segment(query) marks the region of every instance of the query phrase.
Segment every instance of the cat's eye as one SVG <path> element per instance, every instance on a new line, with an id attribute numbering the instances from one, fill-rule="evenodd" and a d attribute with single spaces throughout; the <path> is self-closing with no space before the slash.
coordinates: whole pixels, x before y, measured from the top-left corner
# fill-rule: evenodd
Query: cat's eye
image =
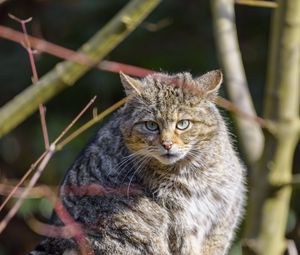
<path id="1" fill-rule="evenodd" d="M 180 130 L 184 130 L 188 128 L 190 124 L 190 121 L 185 119 L 178 121 L 176 125 L 176 128 Z"/>
<path id="2" fill-rule="evenodd" d="M 148 130 L 154 132 L 152 131 L 157 131 L 159 128 L 158 124 L 156 122 L 152 121 L 146 121 L 145 124 L 145 126 Z"/>

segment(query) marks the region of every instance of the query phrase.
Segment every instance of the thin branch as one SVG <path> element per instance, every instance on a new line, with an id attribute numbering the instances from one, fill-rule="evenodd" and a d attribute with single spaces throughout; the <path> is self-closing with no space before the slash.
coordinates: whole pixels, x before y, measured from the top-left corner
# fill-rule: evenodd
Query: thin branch
<path id="1" fill-rule="evenodd" d="M 49 188 L 48 193 L 52 192 L 51 193 L 52 195 L 47 197 L 52 201 L 54 205 L 54 209 L 58 216 L 63 222 L 66 226 L 70 226 L 73 230 L 75 240 L 79 245 L 82 254 L 93 254 L 93 253 L 86 240 L 79 224 L 75 222 L 68 212 L 64 207 L 60 201 L 54 197 L 53 193 Z M 9 222 L 14 216 L 17 212 L 22 204 L 29 194 L 31 189 L 32 189 L 38 180 L 55 151 L 55 146 L 52 142 L 46 155 L 38 167 L 36 172 L 35 172 L 28 185 L 24 190 L 20 197 L 19 197 L 17 201 L 4 218 L 0 223 L 0 232 L 1 234 Z"/>
<path id="2" fill-rule="evenodd" d="M 280 189 L 286 186 L 290 186 L 294 189 L 299 189 L 300 187 L 300 174 L 294 174 L 291 179 L 291 181 L 286 182 L 279 184 L 275 185 L 276 190 L 277 189 Z"/>
<path id="3" fill-rule="evenodd" d="M 94 66 L 95 64 L 87 55 L 73 51 L 69 49 L 62 47 L 34 37 L 29 36 L 29 40 L 33 46 L 40 51 L 46 52 L 52 55 L 82 64 L 90 66 Z M 117 62 L 103 60 L 105 61 L 100 62 L 96 67 L 101 70 L 118 73 L 121 71 L 125 73 L 140 77 L 143 77 L 149 74 L 153 73 L 153 71 L 148 69 Z M 231 112 L 238 114 L 240 116 L 250 120 L 255 121 L 260 125 L 265 128 L 268 126 L 266 121 L 261 118 L 247 114 L 238 109 L 234 104 L 225 99 L 220 98 L 217 102 L 220 106 Z M 15 41 L 20 43 L 20 36 L 23 35 L 16 31 L 9 28 L 0 26 L 0 37 Z"/>
<path id="4" fill-rule="evenodd" d="M 19 182 L 15 185 L 13 190 L 11 191 L 3 202 L 0 207 L 0 212 L 2 211 L 5 206 L 11 198 L 15 193 L 17 190 L 24 182 L 33 171 L 40 163 L 43 160 L 47 153 L 47 151 L 45 151 L 30 167 L 23 176 Z"/>
<path id="5" fill-rule="evenodd" d="M 142 23 L 142 25 L 140 25 L 146 29 L 151 32 L 155 32 L 160 30 L 172 24 L 173 22 L 174 21 L 170 18 L 165 18 L 155 23 L 147 22 Z"/>
<path id="6" fill-rule="evenodd" d="M 39 198 L 47 196 L 49 192 L 48 193 L 49 186 L 43 185 L 38 185 L 40 186 L 33 187 L 29 192 L 27 198 Z M 11 185 L 5 184 L 0 184 L 0 196 L 7 196 L 12 193 L 12 192 L 15 188 L 16 187 Z M 12 196 L 15 197 L 19 198 L 21 196 L 25 189 L 24 187 L 18 187 L 15 192 L 14 191 Z"/>
<path id="7" fill-rule="evenodd" d="M 79 128 L 62 141 L 61 143 L 57 144 L 56 149 L 56 150 L 60 150 L 67 144 L 79 135 L 95 124 L 100 121 L 114 111 L 120 107 L 125 104 L 125 102 L 131 97 L 129 96 L 122 99 L 105 110 L 98 115 L 94 117 L 93 118 L 93 119 L 89 121 L 85 124 Z"/>
<path id="8" fill-rule="evenodd" d="M 32 164 L 30 168 L 25 174 L 22 178 L 10 193 L 1 205 L 0 207 L 0 211 L 2 210 L 9 200 L 14 194 L 20 186 L 27 178 L 33 171 L 44 159 L 48 152 L 48 150 L 46 150 L 38 159 L 35 163 Z M 88 109 L 94 102 L 96 98 L 96 96 L 90 100 L 90 101 L 84 108 L 73 120 L 61 133 L 55 140 L 52 144 L 53 146 L 57 146 L 56 145 L 61 139 L 72 127 L 78 120 Z"/>
<path id="9" fill-rule="evenodd" d="M 57 226 L 43 223 L 32 217 L 31 218 L 26 220 L 27 225 L 35 232 L 41 235 L 49 237 L 64 238 L 68 239 L 73 237 L 74 235 L 72 225 L 62 226 Z"/>
<path id="10" fill-rule="evenodd" d="M 226 87 L 229 97 L 234 104 L 242 111 L 251 116 L 256 116 L 256 113 L 248 87 L 239 47 L 235 23 L 234 2 L 231 0 L 212 0 L 211 2 L 216 44 L 220 61 L 225 75 Z M 244 118 L 240 118 L 239 116 L 234 116 L 235 121 L 237 126 L 237 130 L 240 137 L 242 147 L 249 165 L 253 166 L 261 156 L 264 142 L 264 137 L 260 126 Z"/>
<path id="11" fill-rule="evenodd" d="M 62 90 L 72 85 L 92 67 L 71 62 L 72 61 L 65 61 L 60 63 L 37 82 L 37 86 L 30 86 L 0 109 L 0 117 L 1 121 L 0 126 L 0 137 L 7 133 L 19 124 L 37 109 L 39 104 L 47 101 L 53 97 Z M 152 10 L 159 4 L 160 0 L 132 0 L 109 22 L 96 35 L 83 45 L 79 52 L 81 52 L 87 55 L 95 62 L 99 62 L 126 37 L 129 33 L 133 31 Z"/>
<path id="12" fill-rule="evenodd" d="M 74 238 L 78 244 L 80 248 L 81 252 L 81 254 L 84 254 L 93 255 L 94 253 L 90 246 L 88 242 L 85 238 L 84 233 L 79 224 L 75 222 L 71 215 L 69 213 L 62 204 L 58 198 L 54 201 L 54 210 L 59 218 L 62 220 L 65 225 L 70 227 L 72 229 L 72 233 Z"/>
<path id="13" fill-rule="evenodd" d="M 120 73 L 121 71 L 127 74 L 139 77 L 143 77 L 152 73 L 155 71 L 135 66 L 121 63 L 115 61 L 111 61 L 103 60 L 102 62 L 97 65 L 97 68 L 101 70 L 106 71 L 117 73 Z"/>
<path id="14" fill-rule="evenodd" d="M 31 17 L 25 20 L 19 18 L 11 14 L 8 14 L 10 18 L 16 21 L 21 24 L 25 42 L 25 49 L 27 50 L 29 58 L 33 76 L 32 80 L 35 85 L 39 80 L 36 66 L 34 57 L 34 53 L 31 47 L 31 46 L 30 42 L 28 38 L 28 34 L 26 26 L 26 24 L 30 22 L 32 19 Z M 43 104 L 39 104 L 40 121 L 41 121 L 42 132 L 44 140 L 45 149 L 47 150 L 49 147 L 49 139 L 47 127 L 46 122 L 45 112 L 45 108 Z"/>
<path id="15" fill-rule="evenodd" d="M 94 102 L 96 100 L 96 96 L 94 96 L 84 108 L 72 121 L 63 131 L 55 140 L 53 143 L 56 145 L 61 139 L 71 128 L 79 119 L 91 106 Z"/>
<path id="16" fill-rule="evenodd" d="M 52 191 L 47 185 L 36 187 L 31 189 L 26 197 L 44 197 L 48 199 L 52 204 L 55 211 L 57 215 L 66 226 L 54 226 L 42 223 L 32 218 L 28 223 L 33 230 L 38 233 L 46 236 L 66 238 L 74 238 L 78 244 L 80 248 L 82 254 L 94 254 L 90 246 L 86 240 L 81 225 L 75 222 L 75 221 L 69 213 L 64 207 L 60 200 L 56 197 Z M 72 193 L 73 195 L 80 196 L 84 195 L 87 196 L 102 196 L 110 194 L 123 195 L 128 193 L 128 185 L 121 185 L 117 187 L 113 188 L 109 187 L 105 187 L 97 184 L 90 184 L 92 185 L 76 186 L 68 186 L 64 187 L 64 194 Z M 129 191 L 131 195 L 139 195 L 143 193 L 143 191 L 141 187 L 137 185 L 132 185 Z M 13 186 L 0 184 L 0 194 L 6 193 L 13 189 Z M 27 188 L 19 188 L 16 194 L 13 195 L 16 197 L 22 197 Z"/>
<path id="17" fill-rule="evenodd" d="M 230 101 L 226 99 L 219 96 L 218 96 L 216 101 L 217 105 L 225 109 L 230 112 L 235 114 L 238 116 L 242 117 L 242 118 L 250 121 L 259 125 L 263 128 L 267 129 L 269 132 L 273 133 L 273 126 L 271 122 L 255 115 L 252 115 L 239 109 L 237 106 Z"/>
<path id="18" fill-rule="evenodd" d="M 134 66 L 113 61 L 104 60 L 98 64 L 99 63 L 95 61 L 87 55 L 81 52 L 77 52 L 63 47 L 49 42 L 48 41 L 31 36 L 28 35 L 28 39 L 34 49 L 40 52 L 48 53 L 49 54 L 65 60 L 68 60 L 75 63 L 86 65 L 92 68 L 96 68 L 101 70 L 118 73 L 122 71 L 127 74 L 129 74 L 140 77 L 144 77 L 145 76 L 153 71 L 139 67 Z M 17 31 L 7 27 L 0 25 L 0 37 L 9 40 L 22 44 L 23 40 L 23 34 Z"/>
<path id="19" fill-rule="evenodd" d="M 51 230 L 56 230 L 60 231 L 55 233 L 57 234 L 61 234 L 61 237 L 68 238 L 69 238 L 73 237 L 78 244 L 81 252 L 81 254 L 86 254 L 93 255 L 94 253 L 91 248 L 90 245 L 85 238 L 84 232 L 79 224 L 75 222 L 75 221 L 69 213 L 65 208 L 61 202 L 52 191 L 49 187 L 45 186 L 41 187 L 39 191 L 43 193 L 46 198 L 52 203 L 54 210 L 60 219 L 65 225 L 64 227 L 58 227 L 52 226 Z M 47 233 L 49 234 L 54 234 L 53 231 L 52 233 Z M 24 190 L 26 191 L 27 187 Z"/>
<path id="20" fill-rule="evenodd" d="M 235 0 L 236 5 L 237 4 L 250 6 L 255 7 L 260 7 L 273 8 L 277 8 L 278 6 L 279 5 L 275 2 L 266 1 L 252 0 Z"/>
<path id="21" fill-rule="evenodd" d="M 4 218 L 0 223 L 0 234 L 3 231 L 9 222 L 14 216 L 17 212 L 25 199 L 29 193 L 31 189 L 36 183 L 52 156 L 55 151 L 55 145 L 51 145 L 45 156 L 38 167 L 36 172 L 35 172 L 28 185 L 20 197 Z"/>

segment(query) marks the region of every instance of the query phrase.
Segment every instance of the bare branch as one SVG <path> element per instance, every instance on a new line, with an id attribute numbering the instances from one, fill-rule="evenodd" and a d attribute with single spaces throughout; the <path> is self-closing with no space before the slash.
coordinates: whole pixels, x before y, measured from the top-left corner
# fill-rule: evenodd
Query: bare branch
<path id="1" fill-rule="evenodd" d="M 72 121 L 63 131 L 55 140 L 53 143 L 56 145 L 61 139 L 71 128 L 79 119 L 87 110 L 94 102 L 96 98 L 96 96 L 94 96 L 90 101 L 84 108 Z"/>
<path id="2" fill-rule="evenodd" d="M 226 87 L 229 96 L 231 100 L 240 110 L 252 116 L 256 116 L 256 114 L 248 87 L 244 69 L 239 48 L 235 23 L 234 2 L 231 0 L 212 0 L 212 7 L 213 19 L 215 34 L 216 44 L 220 61 L 225 75 Z M 241 144 L 245 152 L 246 159 L 250 165 L 254 165 L 260 157 L 262 152 L 264 141 L 264 137 L 261 129 L 258 124 L 256 124 L 238 116 L 234 116 L 235 121 L 237 126 L 237 130 L 241 141 Z"/>
<path id="3" fill-rule="evenodd" d="M 95 64 L 90 57 L 82 53 L 78 53 L 69 49 L 62 47 L 34 37 L 28 36 L 29 39 L 32 45 L 34 45 L 39 51 L 46 52 L 52 55 L 78 63 L 89 66 L 94 67 Z M 121 71 L 127 74 L 130 74 L 136 76 L 143 77 L 149 74 L 153 73 L 153 71 L 148 69 L 143 68 L 126 64 L 113 61 L 108 61 L 104 60 L 95 66 L 99 69 L 106 71 L 118 73 Z M 266 128 L 271 132 L 271 123 L 267 123 L 267 121 L 255 116 L 250 115 L 242 111 L 236 106 L 231 102 L 223 98 L 219 97 L 217 104 L 227 110 L 231 112 L 249 120 L 257 122 L 261 127 Z M 7 39 L 21 43 L 21 34 L 18 32 L 9 28 L 0 26 L 0 36 Z"/>
<path id="4" fill-rule="evenodd" d="M 40 186 L 33 187 L 29 192 L 27 198 L 39 198 L 47 196 L 48 192 L 45 192 L 46 188 L 48 191 L 49 187 L 45 185 L 38 185 Z M 5 184 L 0 184 L 0 196 L 7 196 L 12 193 L 12 192 L 16 187 L 11 185 Z M 13 197 L 20 197 L 24 191 L 26 189 L 23 187 L 18 187 L 14 193 L 13 191 Z"/>
<path id="5" fill-rule="evenodd" d="M 2 210 L 9 200 L 15 193 L 22 184 L 33 171 L 37 166 L 41 164 L 41 163 L 44 159 L 49 151 L 50 150 L 46 150 L 39 158 L 36 162 L 32 164 L 30 168 L 25 174 L 22 178 L 14 188 L 9 194 L 0 207 L 0 211 Z M 61 139 L 73 126 L 78 120 L 87 110 L 94 102 L 96 98 L 97 97 L 93 97 L 90 101 L 84 108 L 74 119 L 61 133 L 55 140 L 52 144 L 55 148 L 56 146 L 56 145 Z"/>
<path id="6" fill-rule="evenodd" d="M 56 149 L 57 150 L 61 150 L 64 146 L 75 138 L 82 133 L 95 124 L 100 121 L 114 111 L 123 105 L 130 97 L 131 96 L 126 97 L 114 104 L 102 112 L 98 115 L 93 117 L 94 118 L 79 128 L 62 141 L 61 143 L 57 144 Z"/>
<path id="7" fill-rule="evenodd" d="M 26 24 L 30 22 L 32 19 L 31 17 L 25 20 L 19 18 L 9 13 L 9 17 L 14 20 L 20 23 L 21 25 L 24 36 L 25 43 L 25 47 L 28 53 L 29 58 L 33 76 L 32 80 L 35 85 L 38 81 L 38 75 L 34 57 L 34 51 L 32 50 L 30 42 L 28 38 L 28 34 L 26 26 Z M 39 108 L 40 118 L 45 147 L 46 151 L 49 147 L 49 139 L 47 127 L 46 122 L 45 112 L 45 108 L 43 104 L 39 104 Z"/>
<path id="8" fill-rule="evenodd" d="M 0 234 L 3 231 L 11 219 L 12 219 L 19 209 L 23 202 L 26 198 L 32 188 L 36 183 L 52 156 L 55 151 L 55 145 L 51 145 L 45 156 L 38 167 L 37 170 L 31 179 L 28 185 L 17 201 L 8 213 L 0 223 Z"/>
<path id="9" fill-rule="evenodd" d="M 35 111 L 40 103 L 44 103 L 54 96 L 62 90 L 72 85 L 92 67 L 84 65 L 71 62 L 72 61 L 66 61 L 61 63 L 60 63 L 37 82 L 37 86 L 30 86 L 0 109 L 0 117 L 1 121 L 0 126 L 0 137 L 7 133 Z M 161 0 L 132 0 L 101 30 L 91 39 L 81 47 L 80 52 L 81 52 L 89 56 L 94 62 L 98 62 L 115 47 L 131 32 L 137 27 L 140 23 L 158 4 Z"/>
<path id="10" fill-rule="evenodd" d="M 255 7 L 260 7 L 273 8 L 277 8 L 278 6 L 279 5 L 275 2 L 268 1 L 252 0 L 235 0 L 236 5 L 237 4 L 250 6 Z"/>
<path id="11" fill-rule="evenodd" d="M 10 199 L 15 193 L 18 189 L 24 182 L 33 171 L 40 163 L 44 158 L 46 156 L 47 152 L 45 151 L 30 167 L 23 176 L 20 181 L 19 181 L 8 195 L 1 205 L 0 208 L 0 212 L 1 212 Z"/>
<path id="12" fill-rule="evenodd" d="M 253 175 L 252 190 L 250 193 L 248 216 L 246 224 L 246 233 L 247 237 L 253 238 L 260 244 L 258 252 L 259 255 L 268 254 L 283 254 L 286 249 L 286 225 L 288 217 L 289 208 L 292 189 L 293 185 L 281 185 L 284 184 L 292 184 L 296 180 L 292 174 L 292 163 L 299 136 L 299 127 L 300 83 L 300 1 L 288 0 L 277 0 L 279 5 L 273 13 L 271 30 L 269 60 L 267 75 L 267 80 L 264 104 L 264 117 L 272 121 L 275 126 L 276 131 L 273 135 L 266 133 L 266 138 L 263 155 Z M 275 187 L 275 192 L 269 192 L 274 190 Z"/>
<path id="13" fill-rule="evenodd" d="M 43 223 L 32 217 L 28 219 L 27 218 L 26 222 L 31 229 L 35 232 L 41 235 L 49 237 L 63 238 L 67 238 L 68 239 L 74 237 L 73 225 L 61 226 L 57 226 Z"/>
<path id="14" fill-rule="evenodd" d="M 33 48 L 41 52 L 47 53 L 62 59 L 69 60 L 75 63 L 86 65 L 92 68 L 96 68 L 101 70 L 118 73 L 122 71 L 127 74 L 130 74 L 136 76 L 143 77 L 152 72 L 152 71 L 147 69 L 113 61 L 104 60 L 99 63 L 92 60 L 92 58 L 81 52 L 77 52 L 63 47 L 49 42 L 48 41 L 31 36 L 28 35 L 28 40 L 31 44 Z M 0 37 L 9 40 L 22 44 L 23 42 L 23 34 L 17 31 L 7 27 L 0 25 Z"/>
<path id="15" fill-rule="evenodd" d="M 291 179 L 291 181 L 285 182 L 282 183 L 275 186 L 276 189 L 279 189 L 284 187 L 285 186 L 290 186 L 294 189 L 299 189 L 300 187 L 300 174 L 294 174 Z"/>

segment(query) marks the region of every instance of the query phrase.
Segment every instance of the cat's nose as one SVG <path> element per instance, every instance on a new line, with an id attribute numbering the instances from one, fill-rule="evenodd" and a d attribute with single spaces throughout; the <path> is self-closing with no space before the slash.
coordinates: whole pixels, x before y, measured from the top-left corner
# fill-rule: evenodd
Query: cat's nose
<path id="1" fill-rule="evenodd" d="M 170 141 L 164 141 L 163 140 L 162 145 L 166 150 L 170 150 L 172 147 L 173 143 Z"/>

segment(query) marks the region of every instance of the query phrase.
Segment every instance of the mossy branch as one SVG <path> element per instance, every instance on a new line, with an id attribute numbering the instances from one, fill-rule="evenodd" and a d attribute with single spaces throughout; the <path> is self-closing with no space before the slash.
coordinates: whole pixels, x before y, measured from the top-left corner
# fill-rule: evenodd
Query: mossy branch
<path id="1" fill-rule="evenodd" d="M 235 0 L 236 5 L 237 4 L 250 6 L 254 7 L 258 7 L 262 8 L 260 7 L 271 8 L 277 8 L 278 6 L 279 5 L 275 2 L 266 1 L 256 0 Z"/>
<path id="2" fill-rule="evenodd" d="M 252 116 L 256 116 L 256 114 L 248 87 L 239 47 L 235 22 L 234 4 L 234 0 L 212 0 L 211 2 L 216 45 L 220 62 L 225 75 L 226 88 L 231 101 L 242 111 Z M 235 120 L 242 147 L 249 165 L 254 165 L 260 157 L 262 152 L 264 141 L 264 137 L 261 129 L 259 125 L 238 116 L 233 116 Z"/>
<path id="3" fill-rule="evenodd" d="M 275 9 L 272 20 L 272 28 L 270 40 L 271 44 L 269 59 L 265 100 L 264 113 L 265 118 L 272 121 L 276 131 L 272 134 L 267 133 L 263 156 L 254 175 L 252 192 L 250 194 L 248 217 L 246 228 L 247 238 L 251 238 L 255 239 L 258 245 L 258 255 L 283 255 L 286 248 L 285 230 L 288 216 L 291 193 L 294 183 L 292 173 L 292 165 L 295 148 L 299 139 L 300 71 L 300 1 L 288 0 L 280 0 L 276 2 L 280 5 Z M 275 188 L 277 192 L 270 192 Z"/>
<path id="4" fill-rule="evenodd" d="M 290 186 L 294 189 L 299 189 L 300 187 L 300 174 L 296 174 L 292 176 L 291 180 L 287 182 L 283 182 L 282 184 L 278 184 L 274 187 L 277 189 L 278 189 L 282 188 L 286 186 Z"/>
<path id="5" fill-rule="evenodd" d="M 71 86 L 92 67 L 88 65 L 83 65 L 69 61 L 65 61 L 60 63 L 54 68 L 40 79 L 36 84 L 30 86 L 10 101 L 0 109 L 0 138 L 18 125 L 37 109 L 39 104 L 47 101 L 64 89 Z M 100 61 L 126 37 L 130 32 L 134 30 L 153 9 L 158 5 L 161 0 L 132 0 L 109 22 L 87 42 L 81 47 L 79 51 L 85 54 L 92 59 L 96 63 Z"/>

